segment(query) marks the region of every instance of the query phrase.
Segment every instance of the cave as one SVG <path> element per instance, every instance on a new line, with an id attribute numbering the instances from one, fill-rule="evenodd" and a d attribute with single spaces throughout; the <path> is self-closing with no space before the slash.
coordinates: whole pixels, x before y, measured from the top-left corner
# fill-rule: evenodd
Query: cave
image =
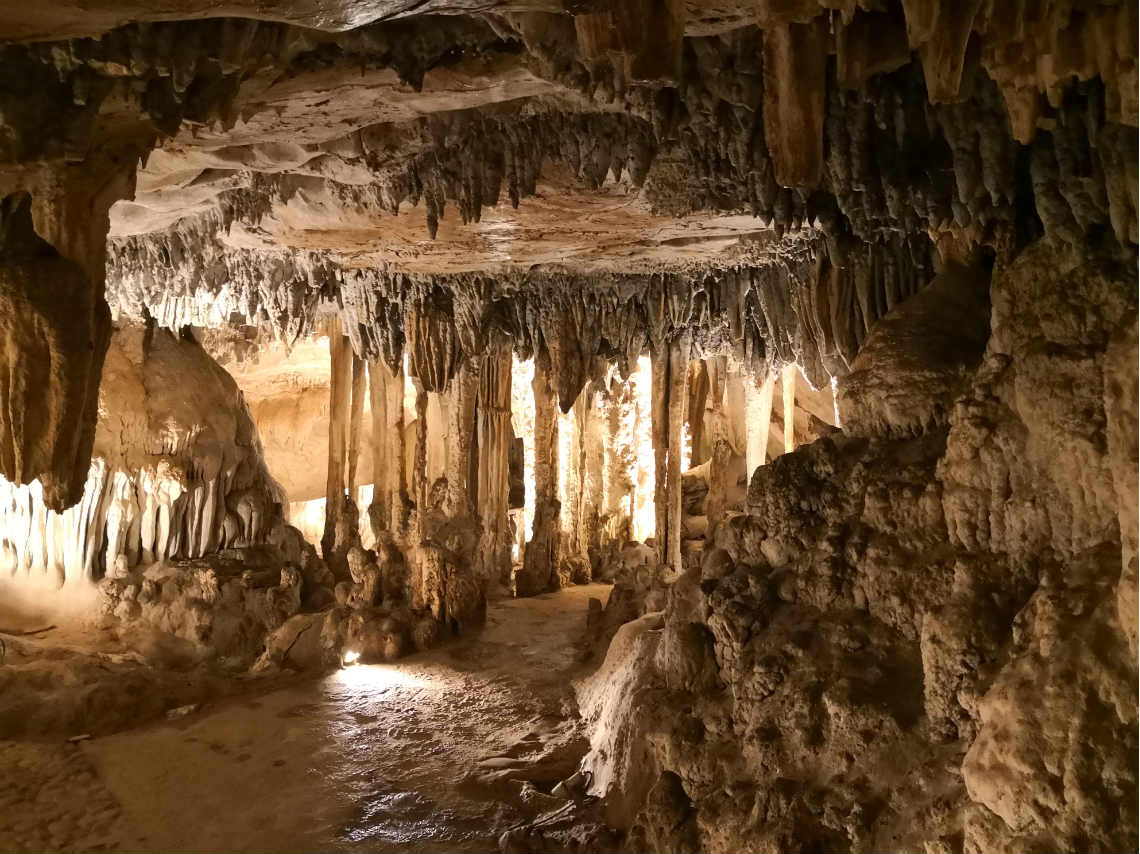
<path id="1" fill-rule="evenodd" d="M 1135 0 L 226 0 L 56 0 L 0 6 L 0 851 L 1015 852 L 1138 850 L 1138 809 L 1138 12 Z"/>

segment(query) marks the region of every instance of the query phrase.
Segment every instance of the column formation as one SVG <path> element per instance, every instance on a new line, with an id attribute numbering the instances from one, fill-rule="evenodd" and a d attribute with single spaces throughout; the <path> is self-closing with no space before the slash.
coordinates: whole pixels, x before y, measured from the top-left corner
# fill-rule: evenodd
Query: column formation
<path id="1" fill-rule="evenodd" d="M 493 345 L 482 359 L 478 379 L 476 440 L 478 448 L 475 498 L 482 523 L 482 532 L 477 558 L 476 570 L 480 580 L 487 582 L 493 579 L 508 582 L 511 564 L 511 539 L 509 525 L 509 457 L 513 434 L 511 423 L 512 366 L 510 345 L 505 342 Z"/>
<path id="2" fill-rule="evenodd" d="M 560 504 L 557 498 L 558 486 L 558 428 L 556 394 L 549 367 L 536 361 L 534 379 L 532 383 L 535 407 L 534 419 L 535 427 L 534 451 L 535 457 L 535 512 L 532 537 L 525 550 L 523 568 L 515 575 L 516 596 L 534 595 L 556 587 L 560 539 Z"/>
<path id="3" fill-rule="evenodd" d="M 329 342 L 331 364 L 328 457 L 326 481 L 326 498 L 324 530 L 321 541 L 323 555 L 331 570 L 341 580 L 346 571 L 342 553 L 348 549 L 338 536 L 338 523 L 343 527 L 342 518 L 345 514 L 345 483 L 349 413 L 352 402 L 352 370 L 354 357 L 349 343 L 343 334 L 340 317 L 334 315 L 328 319 L 326 330 Z"/>
<path id="4" fill-rule="evenodd" d="M 761 378 L 744 376 L 745 388 L 746 431 L 747 440 L 746 451 L 746 460 L 747 476 L 750 483 L 755 470 L 766 462 L 774 385 L 774 376 L 769 374 Z"/>
<path id="5" fill-rule="evenodd" d="M 655 468 L 655 513 L 656 521 L 655 542 L 660 562 L 679 572 L 682 567 L 681 547 L 682 527 L 682 451 L 688 392 L 690 339 L 687 333 L 675 340 L 659 346 L 653 357 L 652 400 L 652 425 Z"/>
<path id="6" fill-rule="evenodd" d="M 398 544 L 404 544 L 407 535 L 408 503 L 406 475 L 404 425 L 404 392 L 405 378 L 402 362 L 398 364 L 398 369 L 394 373 L 382 359 L 370 361 L 368 368 L 373 435 L 372 448 L 374 489 L 372 505 L 368 508 L 373 529 L 378 535 L 381 531 L 388 531 Z"/>

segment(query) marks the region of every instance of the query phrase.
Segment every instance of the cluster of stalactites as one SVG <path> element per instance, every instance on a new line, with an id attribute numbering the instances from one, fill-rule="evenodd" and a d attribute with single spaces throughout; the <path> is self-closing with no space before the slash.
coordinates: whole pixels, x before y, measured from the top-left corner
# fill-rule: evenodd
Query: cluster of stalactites
<path id="1" fill-rule="evenodd" d="M 494 276 L 483 274 L 419 275 L 372 269 L 343 270 L 327 258 L 311 253 L 229 251 L 218 256 L 228 280 L 197 275 L 212 262 L 178 241 L 177 267 L 147 266 L 148 257 L 116 252 L 113 263 L 126 266 L 109 280 L 111 300 L 128 313 L 146 309 L 163 324 L 210 325 L 235 313 L 245 324 L 264 327 L 288 341 L 310 328 L 321 313 L 338 313 L 355 352 L 365 359 L 381 358 L 394 372 L 408 351 L 412 375 L 424 380 L 426 390 L 443 390 L 461 357 L 482 355 L 492 332 L 504 335 L 523 358 L 536 357 L 554 370 L 561 408 L 567 411 L 588 379 L 607 361 L 614 361 L 626 377 L 640 354 L 684 333 L 690 336 L 695 355 L 729 354 L 765 373 L 791 362 L 799 364 L 816 387 L 845 372 L 872 323 L 918 289 L 933 275 L 928 239 L 891 237 L 873 243 L 805 237 L 788 241 L 767 263 L 710 270 L 653 274 L 597 275 L 523 271 Z M 142 240 L 128 245 L 141 250 L 154 244 Z"/>
<path id="2" fill-rule="evenodd" d="M 263 543 L 281 518 L 281 496 L 265 476 L 250 480 L 242 465 L 206 481 L 187 479 L 185 474 L 165 463 L 136 470 L 114 469 L 102 458 L 92 460 L 81 501 L 59 513 L 46 507 L 39 482 L 18 486 L 0 478 L 0 571 L 20 579 L 30 575 L 55 584 L 99 579 L 120 560 L 130 567 L 176 558 L 195 558 L 227 549 Z"/>
<path id="3" fill-rule="evenodd" d="M 511 205 L 517 207 L 521 199 L 534 195 L 544 162 L 560 163 L 589 189 L 597 189 L 609 179 L 620 182 L 625 175 L 635 188 L 643 183 L 656 147 L 651 128 L 646 121 L 622 114 L 604 113 L 575 114 L 542 112 L 527 116 L 505 118 L 472 111 L 442 120 L 426 120 L 432 141 L 430 150 L 394 167 L 372 162 L 379 181 L 367 188 L 340 187 L 348 202 L 361 204 L 363 195 L 375 195 L 375 205 L 397 213 L 402 204 L 418 205 L 423 199 L 429 233 L 434 240 L 448 203 L 455 204 L 463 223 L 479 222 L 483 207 L 499 205 L 504 185 Z"/>
<path id="4" fill-rule="evenodd" d="M 784 80 L 777 66 L 762 68 L 770 40 L 762 30 L 746 30 L 722 36 L 689 40 L 685 76 L 679 87 L 641 98 L 640 111 L 652 121 L 659 155 L 678 165 L 659 183 L 651 172 L 646 194 L 656 209 L 677 215 L 696 208 L 748 209 L 781 232 L 816 222 L 833 234 L 851 233 L 868 241 L 883 233 L 970 229 L 980 238 L 997 225 L 1036 229 L 1038 219 L 1048 235 L 1077 246 L 1099 226 L 1110 225 L 1120 245 L 1136 244 L 1136 199 L 1128 169 L 1136 160 L 1136 136 L 1108 106 L 1107 86 L 1096 80 L 1060 88 L 1039 133 L 1018 136 L 999 84 L 979 68 L 953 100 L 933 97 L 919 64 L 904 53 L 901 61 L 852 87 L 845 84 L 844 69 L 821 65 L 815 77 Z"/>
<path id="5" fill-rule="evenodd" d="M 149 122 L 141 127 L 140 150 L 145 150 L 155 134 L 174 135 L 184 120 L 232 126 L 239 118 L 232 106 L 243 78 L 260 70 L 287 71 L 293 64 L 306 69 L 337 64 L 356 69 L 367 67 L 391 68 L 412 87 L 420 86 L 425 71 L 458 50 L 518 50 L 518 42 L 500 37 L 481 19 L 448 15 L 430 22 L 404 21 L 374 25 L 342 33 L 329 33 L 272 22 L 231 18 L 126 25 L 98 37 L 29 44 L 0 44 L 0 114 L 8 132 L 0 136 L 0 162 L 56 158 L 80 159 L 104 141 L 98 131 L 103 102 L 125 105 Z"/>

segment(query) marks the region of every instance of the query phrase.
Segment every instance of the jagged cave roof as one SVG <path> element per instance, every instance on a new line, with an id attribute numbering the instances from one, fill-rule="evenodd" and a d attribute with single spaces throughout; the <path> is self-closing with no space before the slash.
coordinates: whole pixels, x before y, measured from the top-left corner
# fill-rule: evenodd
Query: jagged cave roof
<path id="1" fill-rule="evenodd" d="M 596 356 L 627 361 L 648 344 L 685 333 L 707 353 L 732 346 L 738 356 L 774 364 L 796 360 L 814 383 L 845 370 L 873 321 L 930 277 L 932 237 L 1040 234 L 1075 245 L 1106 238 L 1126 247 L 1136 243 L 1136 4 L 1030 8 L 1024 4 L 855 3 L 692 3 L 662 7 L 673 14 L 638 17 L 634 4 L 545 5 L 356 2 L 214 3 L 191 0 L 159 4 L 57 3 L 0 16 L 4 116 L 0 160 L 25 162 L 56 158 L 115 166 L 141 156 L 134 196 L 111 208 L 107 261 L 107 297 L 122 313 L 151 313 L 167 324 L 236 322 L 260 327 L 287 341 L 312 330 L 320 314 L 338 312 L 360 355 L 400 359 L 409 310 L 435 330 L 449 324 L 461 354 L 484 346 L 490 334 L 510 335 L 522 352 L 579 364 L 569 375 L 584 378 Z"/>

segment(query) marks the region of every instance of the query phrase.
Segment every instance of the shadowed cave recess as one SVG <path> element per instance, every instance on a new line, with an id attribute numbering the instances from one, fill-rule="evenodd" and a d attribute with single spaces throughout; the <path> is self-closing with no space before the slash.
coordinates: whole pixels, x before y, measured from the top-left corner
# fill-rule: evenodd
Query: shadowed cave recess
<path id="1" fill-rule="evenodd" d="M 57 0 L 0 7 L 0 850 L 1013 852 L 1137 850 L 1138 5 L 1128 0 L 267 0 Z"/>

